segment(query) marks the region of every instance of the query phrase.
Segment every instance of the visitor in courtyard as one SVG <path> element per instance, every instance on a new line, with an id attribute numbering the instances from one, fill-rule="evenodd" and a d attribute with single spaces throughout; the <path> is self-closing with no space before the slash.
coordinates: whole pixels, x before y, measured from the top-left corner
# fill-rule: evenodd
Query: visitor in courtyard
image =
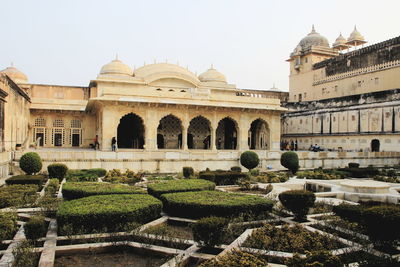
<path id="1" fill-rule="evenodd" d="M 99 145 L 98 136 L 97 134 L 94 140 L 94 150 L 99 149 Z"/>
<path id="2" fill-rule="evenodd" d="M 292 139 L 290 146 L 290 150 L 293 151 L 295 147 L 294 141 Z"/>
<path id="3" fill-rule="evenodd" d="M 112 137 L 111 143 L 112 149 L 112 151 L 116 152 L 114 151 L 116 151 L 117 141 L 115 137 Z"/>
<path id="4" fill-rule="evenodd" d="M 298 149 L 298 143 L 297 138 L 294 144 L 294 150 L 297 151 Z"/>

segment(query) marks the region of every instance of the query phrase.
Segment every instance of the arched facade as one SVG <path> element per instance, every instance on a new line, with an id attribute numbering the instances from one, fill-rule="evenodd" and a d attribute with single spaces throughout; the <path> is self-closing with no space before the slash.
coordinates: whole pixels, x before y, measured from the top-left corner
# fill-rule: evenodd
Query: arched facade
<path id="1" fill-rule="evenodd" d="M 180 119 L 171 114 L 166 116 L 161 119 L 157 128 L 157 149 L 178 149 L 182 148 L 182 125 Z"/>
<path id="2" fill-rule="evenodd" d="M 238 135 L 237 122 L 232 119 L 233 118 L 227 117 L 219 121 L 218 126 L 216 130 L 216 141 L 215 139 L 217 149 L 237 149 L 237 139 Z"/>
<path id="3" fill-rule="evenodd" d="M 256 119 L 251 123 L 250 128 L 248 134 L 248 144 L 250 149 L 259 150 L 269 150 L 270 148 L 270 131 L 268 125 L 264 120 L 260 119 Z"/>
<path id="4" fill-rule="evenodd" d="M 129 113 L 121 118 L 118 127 L 117 132 L 117 136 L 118 148 L 144 149 L 145 140 L 144 138 L 145 130 L 142 118 L 137 115 L 133 113 Z"/>
<path id="5" fill-rule="evenodd" d="M 191 120 L 189 125 L 187 137 L 187 145 L 189 149 L 210 149 L 211 139 L 211 132 L 210 121 L 204 117 L 202 116 L 197 116 Z"/>

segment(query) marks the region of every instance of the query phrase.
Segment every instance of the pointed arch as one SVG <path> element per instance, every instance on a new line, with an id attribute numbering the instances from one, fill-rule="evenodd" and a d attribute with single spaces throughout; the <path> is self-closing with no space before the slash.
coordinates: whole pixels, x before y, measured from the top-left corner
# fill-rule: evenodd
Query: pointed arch
<path id="1" fill-rule="evenodd" d="M 189 149 L 210 149 L 211 131 L 211 125 L 210 121 L 206 118 L 200 115 L 192 119 L 190 122 L 188 129 L 187 143 Z"/>
<path id="2" fill-rule="evenodd" d="M 259 150 L 269 150 L 270 148 L 270 131 L 268 123 L 264 120 L 260 118 L 258 118 L 253 121 L 250 126 L 248 140 L 248 144 L 250 149 Z"/>
<path id="3" fill-rule="evenodd" d="M 145 143 L 144 139 L 145 129 L 143 119 L 139 116 L 134 113 L 129 113 L 122 117 L 118 126 L 117 131 L 117 142 L 119 148 L 124 148 L 143 149 Z"/>
<path id="4" fill-rule="evenodd" d="M 157 145 L 158 149 L 180 149 L 182 146 L 182 124 L 180 119 L 174 115 L 170 114 L 163 117 L 159 122 L 157 130 Z"/>
<path id="5" fill-rule="evenodd" d="M 218 149 L 230 149 L 235 150 L 237 147 L 238 125 L 236 121 L 230 117 L 225 117 L 219 121 L 218 126 L 216 130 L 216 139 L 215 141 L 217 150 Z"/>

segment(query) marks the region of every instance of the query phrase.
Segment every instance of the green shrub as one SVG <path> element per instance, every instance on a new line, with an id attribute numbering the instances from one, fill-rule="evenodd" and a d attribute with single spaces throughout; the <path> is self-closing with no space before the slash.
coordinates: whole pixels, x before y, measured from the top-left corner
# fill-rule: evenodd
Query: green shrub
<path id="1" fill-rule="evenodd" d="M 242 165 L 250 171 L 252 169 L 258 166 L 259 164 L 259 158 L 257 154 L 255 152 L 251 151 L 246 151 L 242 153 L 240 157 L 240 161 L 241 165 Z"/>
<path id="2" fill-rule="evenodd" d="M 364 206 L 360 205 L 354 205 L 343 203 L 341 204 L 333 207 L 333 211 L 335 214 L 343 219 L 353 222 L 360 222 L 363 216 L 363 212 L 365 208 Z"/>
<path id="3" fill-rule="evenodd" d="M 45 189 L 45 193 L 51 196 L 57 193 L 59 188 L 59 182 L 58 178 L 52 178 L 54 179 L 50 179 L 46 188 Z"/>
<path id="4" fill-rule="evenodd" d="M 236 172 L 241 172 L 242 170 L 240 166 L 234 166 L 230 168 L 231 171 Z"/>
<path id="5" fill-rule="evenodd" d="M 400 233 L 399 229 L 400 221 L 400 206 L 396 205 L 379 205 L 377 206 L 369 207 L 364 210 L 363 215 L 363 223 L 365 227 L 367 233 L 371 240 L 378 244 L 379 246 L 390 247 L 396 244 L 396 242 L 400 241 Z"/>
<path id="6" fill-rule="evenodd" d="M 156 197 L 160 197 L 163 194 L 168 193 L 183 192 L 190 191 L 215 190 L 215 183 L 206 180 L 200 179 L 185 179 L 183 180 L 174 180 L 156 183 L 150 184 L 149 183 L 147 187 L 148 193 Z"/>
<path id="7" fill-rule="evenodd" d="M 16 175 L 18 176 L 13 176 L 7 179 L 6 182 L 7 185 L 14 185 L 18 184 L 23 185 L 32 184 L 37 185 L 39 189 L 43 186 L 44 180 L 45 182 L 46 177 L 42 175 Z"/>
<path id="8" fill-rule="evenodd" d="M 183 176 L 186 178 L 190 178 L 188 177 L 194 176 L 194 171 L 192 167 L 183 167 Z"/>
<path id="9" fill-rule="evenodd" d="M 198 218 L 210 216 L 214 216 L 229 217 L 238 215 L 244 213 L 262 214 L 272 210 L 273 203 L 268 199 L 258 196 L 235 193 L 229 193 L 217 191 L 200 191 L 196 192 L 184 192 L 164 194 L 160 197 L 164 205 L 164 210 L 170 215 L 194 218 Z"/>
<path id="10" fill-rule="evenodd" d="M 247 178 L 247 174 L 245 173 L 230 171 L 203 171 L 199 173 L 199 178 L 202 179 L 208 180 L 213 182 L 217 185 L 232 185 L 236 184 L 238 180 L 243 178 Z"/>
<path id="11" fill-rule="evenodd" d="M 227 218 L 219 217 L 212 216 L 210 217 L 206 217 L 199 220 L 191 225 L 193 233 L 194 240 L 202 245 L 202 246 L 211 247 L 222 244 L 225 236 L 225 231 L 227 226 L 229 222 Z"/>
<path id="12" fill-rule="evenodd" d="M 126 225 L 133 223 L 146 223 L 159 217 L 162 207 L 162 203 L 157 199 L 146 194 L 136 194 L 122 195 L 117 194 L 113 195 L 103 195 L 93 196 L 62 202 L 59 207 L 57 214 L 57 221 L 60 228 L 60 233 L 63 234 L 67 229 L 71 229 L 73 233 L 79 232 L 83 228 L 86 232 L 103 231 L 120 231 L 125 229 Z"/>
<path id="13" fill-rule="evenodd" d="M 87 182 L 83 183 L 79 182 L 68 182 L 63 184 L 62 191 L 63 197 L 69 200 L 72 199 L 82 198 L 84 197 L 96 195 L 124 194 L 142 194 L 146 192 L 142 188 L 138 187 L 119 184 L 113 184 L 97 182 Z"/>
<path id="14" fill-rule="evenodd" d="M 33 240 L 37 240 L 37 239 L 45 236 L 47 231 L 47 225 L 44 217 L 40 215 L 32 216 L 24 226 L 25 231 L 25 235 L 28 239 Z"/>
<path id="15" fill-rule="evenodd" d="M 280 161 L 282 166 L 286 168 L 292 172 L 294 174 L 298 171 L 299 167 L 299 159 L 297 153 L 290 151 L 282 153 Z"/>
<path id="16" fill-rule="evenodd" d="M 255 267 L 264 267 L 269 265 L 265 258 L 261 257 L 262 256 L 252 254 L 238 250 L 234 250 L 226 254 L 226 255 L 209 260 L 204 262 L 199 265 L 199 267 Z"/>
<path id="17" fill-rule="evenodd" d="M 48 165 L 47 170 L 48 168 L 48 174 L 50 178 L 56 178 L 60 180 L 61 182 L 66 175 L 68 170 L 68 167 L 64 164 L 59 163 L 55 163 L 53 164 Z"/>
<path id="18" fill-rule="evenodd" d="M 35 173 L 39 173 L 42 168 L 42 161 L 40 157 L 37 153 L 33 152 L 30 152 L 26 153 L 20 158 L 19 163 L 20 167 L 26 174 L 31 175 Z"/>
<path id="19" fill-rule="evenodd" d="M 93 169 L 88 169 L 68 170 L 67 172 L 66 179 L 67 181 L 76 182 L 96 182 L 100 176 L 101 177 L 102 177 L 106 175 L 107 171 L 104 169 L 99 168 L 95 168 Z"/>
<path id="20" fill-rule="evenodd" d="M 261 175 L 260 174 L 260 170 L 258 169 L 251 169 L 250 171 L 250 175 L 255 176 Z"/>
<path id="21" fill-rule="evenodd" d="M 276 251 L 283 251 L 293 253 L 306 253 L 307 251 L 330 250 L 344 247 L 344 245 L 335 239 L 319 233 L 309 231 L 301 225 L 297 224 L 290 226 L 286 224 L 279 228 L 276 227 L 270 224 L 266 224 L 260 228 L 255 229 L 242 246 L 253 248 L 261 249 L 269 251 L 271 250 Z"/>
<path id="22" fill-rule="evenodd" d="M 379 170 L 373 167 L 361 168 L 357 167 L 359 168 L 344 168 L 339 170 L 344 171 L 350 174 L 351 177 L 358 178 L 362 178 L 371 177 L 379 174 Z"/>
<path id="23" fill-rule="evenodd" d="M 34 267 L 38 266 L 39 259 L 40 255 L 38 252 L 35 252 L 35 249 L 31 242 L 25 240 L 21 242 L 13 249 L 12 253 L 14 257 L 14 261 L 12 265 L 14 267 Z"/>
<path id="24" fill-rule="evenodd" d="M 309 191 L 303 190 L 288 190 L 279 194 L 279 199 L 283 206 L 287 209 L 291 211 L 295 215 L 295 219 L 299 221 L 306 219 L 306 216 L 309 210 L 309 208 L 313 207 L 316 198 L 314 193 Z"/>
<path id="25" fill-rule="evenodd" d="M 102 180 L 107 182 L 116 183 L 125 183 L 130 185 L 134 185 L 136 183 L 141 181 L 144 175 L 144 173 L 139 172 L 135 174 L 134 172 L 128 169 L 123 173 L 118 169 L 112 169 L 114 170 L 110 170 Z"/>
<path id="26" fill-rule="evenodd" d="M 359 168 L 360 164 L 358 163 L 348 163 L 348 168 Z"/>
<path id="27" fill-rule="evenodd" d="M 297 178 L 301 178 L 314 179 L 324 180 L 341 179 L 348 176 L 349 174 L 345 172 L 339 171 L 331 172 L 325 171 L 321 169 L 316 169 L 312 171 L 303 171 L 297 172 Z"/>
<path id="28" fill-rule="evenodd" d="M 12 185 L 0 187 L 0 208 L 13 207 L 20 207 L 29 205 L 34 203 L 38 197 L 37 191 L 39 187 L 36 185 Z"/>
<path id="29" fill-rule="evenodd" d="M 14 235 L 16 232 L 18 228 L 17 221 L 17 213 L 15 212 L 4 212 L 0 211 L 0 241 L 5 240 L 13 239 Z"/>

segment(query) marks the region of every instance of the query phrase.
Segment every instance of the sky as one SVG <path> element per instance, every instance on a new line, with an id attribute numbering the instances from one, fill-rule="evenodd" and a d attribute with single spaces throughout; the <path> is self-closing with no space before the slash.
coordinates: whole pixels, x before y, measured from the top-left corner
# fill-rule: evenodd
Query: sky
<path id="1" fill-rule="evenodd" d="M 137 68 L 146 63 L 167 62 L 181 65 L 198 74 L 207 70 L 212 65 L 227 77 L 229 83 L 236 84 L 239 88 L 260 89 L 268 89 L 274 85 L 283 90 L 288 90 L 289 63 L 285 61 L 301 39 L 309 33 L 313 23 L 317 32 L 328 38 L 332 44 L 341 32 L 347 39 L 356 24 L 359 31 L 371 45 L 400 35 L 400 25 L 398 11 L 400 7 L 400 0 L 371 1 L 367 0 L 326 1 L 250 0 L 105 0 L 25 0 L 1 0 L 0 17 L 1 22 L 0 47 L 0 69 L 4 69 L 12 63 L 27 75 L 30 83 L 86 86 L 97 76 L 102 66 L 118 56 L 124 63 Z"/>

